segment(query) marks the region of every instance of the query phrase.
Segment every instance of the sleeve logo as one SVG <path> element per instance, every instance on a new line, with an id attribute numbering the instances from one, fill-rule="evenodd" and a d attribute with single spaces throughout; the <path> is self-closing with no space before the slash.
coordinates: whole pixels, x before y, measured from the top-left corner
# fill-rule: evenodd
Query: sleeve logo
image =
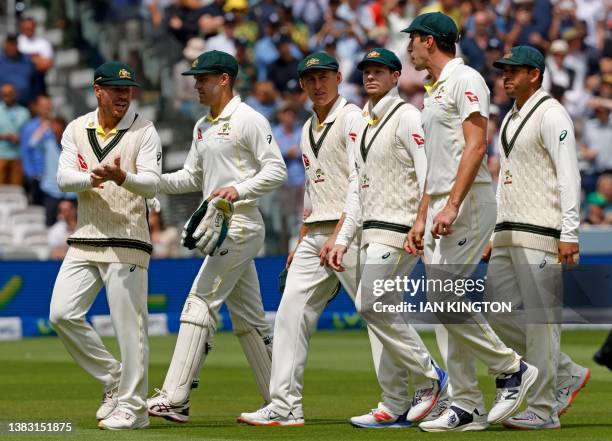
<path id="1" fill-rule="evenodd" d="M 414 133 L 413 132 L 412 137 L 417 145 L 419 147 L 425 144 L 425 142 L 424 138 L 420 135 L 416 133 Z"/>
<path id="2" fill-rule="evenodd" d="M 200 128 L 198 128 L 197 131 L 197 139 L 198 141 L 202 141 L 203 139 L 202 132 Z"/>
<path id="3" fill-rule="evenodd" d="M 161 160 L 162 154 L 161 152 L 157 152 L 156 158 L 157 160 L 157 164 L 159 165 Z"/>
<path id="4" fill-rule="evenodd" d="M 268 144 L 271 144 L 272 139 L 272 135 L 268 134 L 270 135 L 267 135 L 266 137 Z"/>
<path id="5" fill-rule="evenodd" d="M 567 130 L 563 130 L 560 135 L 559 140 L 562 141 L 567 137 Z"/>
<path id="6" fill-rule="evenodd" d="M 88 166 L 85 160 L 81 154 L 79 153 L 78 152 L 77 157 L 78 163 L 80 168 L 83 170 L 88 170 Z"/>
<path id="7" fill-rule="evenodd" d="M 353 143 L 354 141 L 355 143 L 356 137 L 356 133 L 352 132 L 349 133 L 349 137 Z"/>
<path id="8" fill-rule="evenodd" d="M 306 154 L 302 154 L 302 157 L 305 169 L 308 169 L 310 167 L 310 163 L 309 159 Z"/>
<path id="9" fill-rule="evenodd" d="M 480 102 L 479 101 L 479 99 L 477 95 L 470 91 L 466 91 L 468 92 L 465 92 L 466 97 L 470 103 Z"/>

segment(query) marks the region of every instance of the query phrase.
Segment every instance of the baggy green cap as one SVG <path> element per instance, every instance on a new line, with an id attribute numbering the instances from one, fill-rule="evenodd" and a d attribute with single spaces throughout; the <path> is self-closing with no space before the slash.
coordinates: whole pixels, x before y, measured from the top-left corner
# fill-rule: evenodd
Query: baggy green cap
<path id="1" fill-rule="evenodd" d="M 501 69 L 506 65 L 521 66 L 525 66 L 537 68 L 543 73 L 545 69 L 545 59 L 541 52 L 537 49 L 530 46 L 523 45 L 519 46 L 515 46 L 500 59 L 493 63 L 494 67 Z"/>
<path id="2" fill-rule="evenodd" d="M 397 71 L 401 72 L 402 67 L 401 62 L 397 56 L 391 51 L 387 49 L 383 48 L 375 48 L 368 51 L 357 65 L 357 69 L 363 70 L 366 63 L 377 63 L 382 64 L 388 67 L 393 71 Z"/>
<path id="3" fill-rule="evenodd" d="M 427 35 L 431 35 L 436 38 L 449 42 L 456 42 L 459 34 L 457 26 L 451 17 L 440 12 L 434 12 L 430 13 L 427 13 L 417 16 L 407 28 L 401 31 L 407 33 L 418 32 Z"/>
<path id="4" fill-rule="evenodd" d="M 227 73 L 230 77 L 234 78 L 238 75 L 239 66 L 237 60 L 231 55 L 225 52 L 214 50 L 202 53 L 199 57 L 194 60 L 190 69 L 182 73 L 182 75 L 196 75 L 210 73 Z"/>
<path id="5" fill-rule="evenodd" d="M 140 84 L 135 81 L 136 77 L 132 69 L 127 64 L 113 61 L 105 63 L 98 67 L 94 72 L 94 79 L 93 84 L 104 86 L 125 86 L 140 87 Z"/>
<path id="6" fill-rule="evenodd" d="M 298 65 L 298 75 L 301 77 L 303 73 L 309 70 L 316 69 L 338 71 L 339 67 L 339 63 L 335 58 L 328 54 L 324 52 L 317 52 L 309 55 L 302 59 Z"/>

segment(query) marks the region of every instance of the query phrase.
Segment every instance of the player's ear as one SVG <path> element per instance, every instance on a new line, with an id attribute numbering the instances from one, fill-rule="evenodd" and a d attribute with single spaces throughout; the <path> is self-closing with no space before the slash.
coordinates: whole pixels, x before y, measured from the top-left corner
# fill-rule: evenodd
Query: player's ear
<path id="1" fill-rule="evenodd" d="M 339 85 L 342 81 L 342 73 L 339 71 L 337 71 L 336 76 L 337 82 Z"/>

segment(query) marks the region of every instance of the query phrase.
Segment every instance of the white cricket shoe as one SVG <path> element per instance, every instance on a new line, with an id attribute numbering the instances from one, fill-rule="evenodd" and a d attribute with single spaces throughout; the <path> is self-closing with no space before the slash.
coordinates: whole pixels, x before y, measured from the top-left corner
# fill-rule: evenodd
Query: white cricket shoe
<path id="1" fill-rule="evenodd" d="M 286 416 L 282 416 L 272 409 L 270 405 L 269 405 L 251 413 L 243 413 L 238 417 L 237 421 L 243 423 L 254 426 L 303 426 L 305 422 L 303 415 L 295 415 L 291 412 Z"/>
<path id="2" fill-rule="evenodd" d="M 149 420 L 148 415 L 145 414 L 137 417 L 134 413 L 129 410 L 119 407 L 117 407 L 115 411 L 107 418 L 100 421 L 99 420 L 98 427 L 103 430 L 132 430 L 142 428 L 149 426 Z"/>
<path id="3" fill-rule="evenodd" d="M 352 417 L 350 420 L 351 424 L 355 427 L 362 428 L 403 428 L 410 427 L 412 423 L 406 419 L 407 412 L 401 415 L 394 414 L 382 404 L 379 404 L 378 408 L 372 409 L 370 413 L 364 415 Z"/>
<path id="4" fill-rule="evenodd" d="M 458 407 L 451 405 L 446 410 L 440 417 L 434 420 L 426 421 L 420 423 L 419 428 L 424 431 L 429 432 L 453 432 L 476 431 L 485 430 L 488 426 L 486 415 L 480 415 L 476 409 L 470 413 Z"/>
<path id="5" fill-rule="evenodd" d="M 104 392 L 102 398 L 101 404 L 96 413 L 96 420 L 102 420 L 108 418 L 113 412 L 116 408 L 118 404 L 118 386 L 116 386 L 111 389 Z"/>
<path id="6" fill-rule="evenodd" d="M 537 378 L 538 372 L 537 368 L 521 360 L 519 370 L 515 373 L 499 375 L 496 380 L 497 393 L 494 406 L 490 410 L 487 420 L 489 424 L 496 424 L 510 417 L 518 410 L 528 391 Z"/>
<path id="7" fill-rule="evenodd" d="M 151 416 L 162 417 L 167 420 L 179 423 L 186 423 L 189 419 L 189 412 L 190 404 L 188 400 L 183 403 L 178 404 L 174 404 L 170 402 L 163 390 L 155 389 L 156 394 L 147 400 L 148 414 Z"/>
<path id="8" fill-rule="evenodd" d="M 556 398 L 555 411 L 559 417 L 567 411 L 582 388 L 584 388 L 590 377 L 590 368 L 583 367 L 580 375 L 576 376 L 572 375 L 571 378 L 564 383 L 560 385 L 556 391 Z"/>
<path id="9" fill-rule="evenodd" d="M 560 429 L 561 425 L 557 415 L 552 416 L 547 419 L 543 419 L 534 412 L 528 409 L 514 416 L 503 421 L 502 425 L 507 428 L 514 429 L 525 429 L 529 430 L 550 429 Z"/>
<path id="10" fill-rule="evenodd" d="M 431 421 L 436 419 L 440 417 L 447 409 L 451 403 L 450 399 L 447 393 L 443 392 L 440 396 L 436 404 L 433 408 L 421 421 L 425 422 L 426 421 Z"/>
<path id="11" fill-rule="evenodd" d="M 433 409 L 441 395 L 447 389 L 448 379 L 448 374 L 443 370 L 434 364 L 435 369 L 438 375 L 439 379 L 432 382 L 432 387 L 416 390 L 411 406 L 407 414 L 407 420 L 413 423 L 423 419 Z"/>

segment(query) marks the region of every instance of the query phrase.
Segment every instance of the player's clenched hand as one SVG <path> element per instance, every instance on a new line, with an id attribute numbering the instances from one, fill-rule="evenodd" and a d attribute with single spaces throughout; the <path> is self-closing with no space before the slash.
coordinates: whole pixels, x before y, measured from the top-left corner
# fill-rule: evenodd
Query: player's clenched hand
<path id="1" fill-rule="evenodd" d="M 423 254 L 424 245 L 423 240 L 425 229 L 425 222 L 417 219 L 413 226 L 408 233 L 405 239 L 404 244 L 404 249 L 409 253 L 416 256 Z"/>
<path id="2" fill-rule="evenodd" d="M 225 199 L 230 202 L 236 202 L 239 198 L 239 194 L 235 187 L 231 186 L 229 187 L 222 187 L 214 191 L 209 198 L 209 201 L 216 197 L 220 198 Z"/>
<path id="3" fill-rule="evenodd" d="M 331 235 L 326 241 L 321 249 L 319 254 L 320 260 L 320 266 L 328 266 L 327 255 L 328 257 L 329 252 L 333 249 L 336 237 L 335 235 Z"/>
<path id="4" fill-rule="evenodd" d="M 105 181 L 113 181 L 118 185 L 122 185 L 126 178 L 127 173 L 121 169 L 120 162 L 120 157 L 116 157 L 112 163 L 107 163 L 101 164 L 97 167 L 92 170 L 93 174 L 101 178 Z"/>
<path id="5" fill-rule="evenodd" d="M 486 262 L 488 263 L 490 259 L 492 251 L 492 243 L 490 240 L 485 247 L 485 248 L 481 257 L 482 261 Z"/>
<path id="6" fill-rule="evenodd" d="M 579 244 L 571 242 L 564 242 L 560 241 L 559 244 L 559 259 L 560 263 L 573 265 L 579 263 Z"/>
<path id="7" fill-rule="evenodd" d="M 437 239 L 441 236 L 446 236 L 452 234 L 452 225 L 456 219 L 458 214 L 458 210 L 452 206 L 447 204 L 440 212 L 436 214 L 433 220 L 433 224 L 431 232 L 433 237 Z"/>
<path id="8" fill-rule="evenodd" d="M 103 183 L 107 180 L 91 172 L 90 176 L 90 181 L 92 185 L 92 187 L 97 188 L 103 188 Z"/>
<path id="9" fill-rule="evenodd" d="M 335 245 L 328 254 L 327 258 L 329 266 L 336 272 L 342 272 L 346 270 L 342 265 L 342 261 L 343 257 L 347 250 L 347 247 L 343 245 Z"/>

